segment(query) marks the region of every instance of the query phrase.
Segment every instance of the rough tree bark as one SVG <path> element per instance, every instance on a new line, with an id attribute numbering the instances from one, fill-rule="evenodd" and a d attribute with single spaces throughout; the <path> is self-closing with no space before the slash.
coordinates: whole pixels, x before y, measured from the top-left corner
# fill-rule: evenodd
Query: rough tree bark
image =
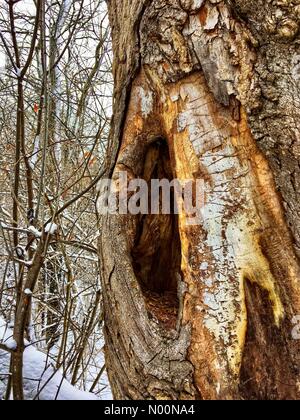
<path id="1" fill-rule="evenodd" d="M 300 399 L 299 341 L 292 339 L 293 317 L 300 314 L 299 270 L 300 234 L 300 205 L 298 200 L 300 165 L 299 103 L 300 99 L 300 62 L 299 45 L 300 1 L 192 0 L 109 0 L 108 4 L 113 38 L 115 90 L 113 123 L 108 157 L 111 177 L 116 180 L 120 170 L 127 171 L 129 179 L 141 177 L 148 181 L 152 177 L 188 179 L 204 178 L 206 194 L 203 223 L 199 226 L 186 226 L 185 216 L 106 216 L 101 219 L 100 256 L 102 263 L 107 368 L 115 399 Z"/>

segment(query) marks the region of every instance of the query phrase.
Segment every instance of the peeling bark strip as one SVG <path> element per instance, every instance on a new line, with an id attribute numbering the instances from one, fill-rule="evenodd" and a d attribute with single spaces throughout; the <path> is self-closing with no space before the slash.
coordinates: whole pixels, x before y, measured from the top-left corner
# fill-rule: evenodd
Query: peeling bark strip
<path id="1" fill-rule="evenodd" d="M 102 218 L 100 246 L 106 326 L 106 363 L 114 395 L 118 399 L 300 399 L 299 353 L 300 342 L 292 339 L 293 317 L 300 313 L 299 264 L 286 222 L 284 213 L 274 179 L 278 183 L 278 172 L 272 173 L 269 164 L 257 143 L 260 133 L 254 114 L 260 120 L 267 112 L 260 86 L 262 77 L 257 70 L 261 52 L 260 39 L 238 14 L 240 9 L 231 9 L 226 1 L 182 0 L 122 1 L 110 0 L 109 8 L 113 34 L 115 89 L 114 119 L 110 147 L 112 178 L 117 182 L 119 172 L 126 170 L 129 179 L 141 177 L 148 182 L 152 177 L 187 179 L 204 179 L 206 194 L 202 225 L 189 227 L 185 222 L 189 215 L 107 216 Z"/>

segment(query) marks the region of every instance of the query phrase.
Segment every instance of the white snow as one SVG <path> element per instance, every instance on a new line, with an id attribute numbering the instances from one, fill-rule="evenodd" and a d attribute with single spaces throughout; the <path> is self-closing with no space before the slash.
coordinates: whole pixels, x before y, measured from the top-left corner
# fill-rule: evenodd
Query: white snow
<path id="1" fill-rule="evenodd" d="M 51 222 L 47 224 L 45 228 L 45 233 L 49 233 L 50 235 L 54 235 L 58 229 L 58 226 L 54 223 Z"/>
<path id="2" fill-rule="evenodd" d="M 27 289 L 24 290 L 25 295 L 30 296 L 34 293 L 31 291 L 31 290 L 27 288 Z"/>
<path id="3" fill-rule="evenodd" d="M 17 77 L 20 78 L 22 70 L 20 68 L 16 67 L 15 72 Z"/>
<path id="4" fill-rule="evenodd" d="M 31 400 L 35 399 L 44 400 L 98 400 L 98 398 L 93 394 L 79 390 L 72 386 L 63 376 L 61 371 L 55 369 L 47 355 L 38 350 L 27 342 L 24 342 L 27 346 L 24 352 L 24 369 L 23 373 L 24 381 L 24 395 L 26 400 Z M 0 400 L 5 392 L 5 379 L 9 373 L 10 356 L 8 352 L 0 350 Z M 10 350 L 14 350 L 12 336 L 12 330 L 7 327 L 4 320 L 0 316 L 0 341 L 7 346 Z"/>
<path id="5" fill-rule="evenodd" d="M 30 159 L 30 166 L 33 171 L 35 167 L 38 159 L 38 155 L 40 147 L 40 137 L 36 135 L 34 143 L 34 147 L 33 152 Z"/>
<path id="6" fill-rule="evenodd" d="M 31 227 L 28 227 L 28 232 L 32 234 L 35 238 L 40 238 L 42 235 L 42 233 L 37 229 L 33 226 L 29 226 Z"/>
<path id="7" fill-rule="evenodd" d="M 3 343 L 6 347 L 8 349 L 13 351 L 17 349 L 17 344 L 15 340 L 11 338 L 9 338 L 9 339 L 3 342 Z"/>
<path id="8" fill-rule="evenodd" d="M 28 259 L 28 253 L 25 247 L 19 245 L 16 249 L 16 254 L 19 259 L 23 259 L 24 257 L 25 261 L 27 257 Z"/>

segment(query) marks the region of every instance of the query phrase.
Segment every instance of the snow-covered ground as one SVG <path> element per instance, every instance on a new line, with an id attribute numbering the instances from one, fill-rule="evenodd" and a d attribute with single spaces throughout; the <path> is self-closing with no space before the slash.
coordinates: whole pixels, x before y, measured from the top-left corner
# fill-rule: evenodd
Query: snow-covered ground
<path id="1" fill-rule="evenodd" d="M 31 400 L 35 399 L 44 400 L 96 400 L 100 399 L 93 394 L 81 391 L 72 386 L 67 380 L 63 378 L 62 372 L 55 370 L 50 360 L 47 355 L 38 350 L 32 345 L 26 342 L 27 346 L 24 353 L 24 395 L 26 400 Z M 8 352 L 0 350 L 0 400 L 4 396 L 6 388 L 6 380 L 9 373 L 9 366 L 10 356 Z M 0 342 L 10 348 L 13 346 L 12 334 L 12 330 L 8 328 L 3 318 L 0 316 Z"/>
<path id="2" fill-rule="evenodd" d="M 113 400 L 106 372 L 103 373 L 96 388 L 97 396 L 89 393 L 83 392 L 72 386 L 63 376 L 62 372 L 54 369 L 56 359 L 59 351 L 59 347 L 54 347 L 49 355 L 43 352 L 43 348 L 44 342 L 40 342 L 35 346 L 27 344 L 24 356 L 24 384 L 25 398 L 31 400 L 35 398 L 42 400 Z M 85 372 L 84 378 L 79 386 L 84 386 L 85 389 L 90 389 L 101 368 L 105 364 L 103 352 L 99 350 L 105 345 L 102 336 L 98 331 L 98 335 L 96 346 L 92 345 L 89 362 Z M 7 379 L 9 372 L 10 354 L 0 349 L 0 401 L 5 396 Z M 5 321 L 0 314 L 0 340 L 1 344 L 5 344 L 8 348 L 13 349 L 15 344 L 12 338 L 12 329 L 7 326 Z M 5 264 L 0 259 L 0 282 L 5 276 L 5 282 L 8 287 L 14 287 L 14 276 L 12 267 L 5 273 Z M 2 300 L 2 305 L 5 300 L 6 304 L 3 307 L 5 313 L 12 318 L 10 311 L 10 301 L 6 295 Z M 28 289 L 27 294 L 32 293 Z"/>

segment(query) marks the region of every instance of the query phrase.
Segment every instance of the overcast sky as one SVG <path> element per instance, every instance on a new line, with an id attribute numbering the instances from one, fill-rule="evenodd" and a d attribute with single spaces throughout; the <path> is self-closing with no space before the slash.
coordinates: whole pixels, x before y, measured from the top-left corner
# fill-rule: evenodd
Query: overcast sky
<path id="1" fill-rule="evenodd" d="M 0 68 L 3 67 L 4 67 L 5 63 L 5 58 L 3 53 L 0 49 Z"/>

